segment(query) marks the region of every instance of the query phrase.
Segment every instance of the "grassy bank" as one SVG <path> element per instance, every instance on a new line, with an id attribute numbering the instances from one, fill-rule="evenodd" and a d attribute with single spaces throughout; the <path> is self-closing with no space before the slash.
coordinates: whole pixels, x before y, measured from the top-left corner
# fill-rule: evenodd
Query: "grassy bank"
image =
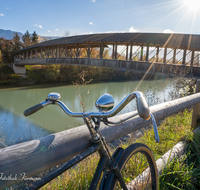
<path id="1" fill-rule="evenodd" d="M 18 75 L 14 73 L 14 71 L 5 64 L 1 64 L 3 65 L 0 65 L 0 85 L 9 84 L 15 84 L 38 83 L 36 84 L 46 83 L 69 82 L 78 80 L 80 77 L 80 73 L 84 70 L 85 70 L 87 74 L 85 78 L 86 80 L 93 79 L 93 82 L 97 82 L 102 81 L 100 82 L 115 81 L 124 81 L 139 80 L 143 77 L 144 73 L 129 71 L 125 69 L 113 69 L 97 67 L 93 67 L 70 65 L 33 65 L 35 66 L 26 65 L 26 78 L 21 77 Z M 145 77 L 146 80 L 163 78 L 163 76 L 155 75 L 150 75 L 150 74 Z"/>
<path id="2" fill-rule="evenodd" d="M 61 65 L 49 65 L 51 66 L 45 65 L 47 66 L 26 66 L 27 74 L 27 76 L 37 83 L 58 82 L 69 82 L 77 80 L 80 76 L 78 75 L 84 70 L 85 70 L 87 74 L 85 78 L 86 80 L 93 79 L 93 81 L 113 81 L 132 80 L 139 79 L 143 76 L 141 74 L 141 76 L 137 74 L 137 76 L 134 72 L 123 70 L 115 70 L 106 68 L 94 67 L 84 67 L 73 65 L 65 65 L 67 66 Z"/>
<path id="3" fill-rule="evenodd" d="M 130 138 L 126 143 L 122 143 L 122 147 L 125 148 L 134 142 L 141 142 L 149 146 L 152 151 L 154 155 L 156 160 L 164 154 L 170 149 L 177 143 L 182 140 L 186 140 L 190 137 L 192 140 L 192 132 L 190 132 L 190 126 L 192 115 L 192 113 L 185 110 L 185 111 L 176 115 L 167 118 L 160 124 L 159 129 L 160 143 L 156 143 L 154 139 L 154 133 L 152 129 L 148 130 L 142 137 L 136 140 Z M 78 164 L 76 167 L 69 170 L 64 173 L 57 178 L 52 181 L 41 189 L 82 189 L 88 189 L 92 179 L 99 158 L 98 154 L 93 154 L 87 159 Z M 166 182 L 165 178 L 169 172 L 166 169 L 160 179 L 161 183 L 161 189 L 166 186 L 166 183 L 171 183 L 176 180 L 176 176 L 170 177 L 171 181 L 170 182 Z M 174 187 L 174 183 L 169 189 L 179 189 Z M 179 161 L 179 163 L 185 162 L 185 159 Z M 187 172 L 190 168 L 191 169 L 192 165 L 187 168 Z M 197 179 L 200 175 L 197 171 Z M 181 164 L 179 164 L 179 169 L 181 169 Z M 112 153 L 115 149 L 113 146 Z M 184 185 L 182 189 L 186 188 Z M 182 181 L 178 182 L 182 184 Z M 189 180 L 186 176 L 185 178 Z M 199 171 L 199 168 L 196 169 Z M 193 158 L 194 160 L 197 158 Z M 197 181 L 193 180 L 194 182 Z M 196 162 L 195 165 L 196 167 Z"/>
<path id="4" fill-rule="evenodd" d="M 28 83 L 33 81 L 29 78 L 23 78 L 17 74 L 15 73 L 14 72 L 7 64 L 0 64 L 0 85 L 4 85 L 15 84 Z"/>
<path id="5" fill-rule="evenodd" d="M 186 147 L 186 153 L 179 158 L 174 160 L 168 164 L 167 165 L 166 169 L 163 171 L 161 176 L 160 177 L 160 185 L 163 190 L 174 189 L 182 189 L 189 190 L 193 189 L 196 190 L 200 189 L 200 133 L 194 135 L 192 134 L 191 134 L 187 136 Z"/>

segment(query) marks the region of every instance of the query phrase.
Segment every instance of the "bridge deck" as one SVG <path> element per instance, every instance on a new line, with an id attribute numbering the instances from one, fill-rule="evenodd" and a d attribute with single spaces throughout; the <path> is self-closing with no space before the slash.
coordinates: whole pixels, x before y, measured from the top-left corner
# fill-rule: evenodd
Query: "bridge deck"
<path id="1" fill-rule="evenodd" d="M 175 68 L 179 73 L 188 71 L 187 75 L 198 76 L 200 60 L 200 35 L 179 34 L 147 33 L 114 33 L 110 34 L 106 33 L 107 34 L 98 34 L 84 35 L 60 38 L 40 43 L 23 49 L 16 53 L 14 60 L 15 65 L 26 65 L 30 64 L 34 65 L 49 64 L 74 64 L 84 66 L 88 65 L 91 66 L 105 67 L 127 69 L 142 71 L 146 72 L 149 68 L 149 72 L 168 74 Z M 152 66 L 149 62 L 154 63 Z M 97 54 L 93 54 L 95 50 Z"/>

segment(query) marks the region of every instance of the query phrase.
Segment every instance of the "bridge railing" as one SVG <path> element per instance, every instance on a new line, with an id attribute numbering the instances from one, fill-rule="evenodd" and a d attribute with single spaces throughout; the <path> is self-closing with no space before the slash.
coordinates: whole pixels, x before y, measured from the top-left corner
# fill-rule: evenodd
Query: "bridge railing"
<path id="1" fill-rule="evenodd" d="M 87 149 L 92 146 L 90 139 L 91 139 L 90 134 L 86 126 L 84 125 L 79 127 L 74 128 L 46 136 L 39 139 L 33 140 L 26 142 L 14 145 L 4 148 L 0 149 L 0 189 L 4 189 L 4 188 L 21 181 L 25 177 L 27 178 L 36 175 L 71 159 L 75 156 L 81 153 Z M 196 120 L 200 115 L 200 92 L 195 94 L 178 99 L 168 102 L 163 103 L 156 105 L 150 107 L 150 111 L 154 114 L 156 120 L 158 121 L 162 119 L 192 106 L 195 106 L 196 108 L 193 124 L 194 127 Z M 139 116 L 125 122 L 122 124 L 115 127 L 110 127 L 102 124 L 100 129 L 107 142 L 111 142 L 117 139 L 135 131 L 144 127 L 150 124 L 152 122 L 141 119 Z M 132 115 L 135 111 L 113 117 L 112 120 L 117 121 L 128 116 L 128 115 Z M 198 80 L 198 89 L 200 89 L 200 83 Z"/>
<path id="2" fill-rule="evenodd" d="M 148 71 L 148 73 L 155 74 L 163 74 L 173 76 L 174 74 L 179 76 L 184 74 L 184 76 L 195 76 L 200 77 L 200 67 L 196 66 L 187 65 L 175 64 L 165 64 L 156 62 L 152 63 L 147 61 L 129 61 L 125 60 L 105 59 L 101 59 L 75 58 L 39 58 L 41 59 L 36 59 L 20 60 L 15 63 L 16 66 L 25 65 L 46 65 L 53 64 L 72 65 L 89 66 L 110 68 L 121 69 L 131 70 L 144 72 Z"/>

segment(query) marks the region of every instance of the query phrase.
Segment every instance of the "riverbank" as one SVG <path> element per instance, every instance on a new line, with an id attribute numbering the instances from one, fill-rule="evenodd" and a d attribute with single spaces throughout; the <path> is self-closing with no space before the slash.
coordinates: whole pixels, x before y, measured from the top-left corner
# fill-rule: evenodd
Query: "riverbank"
<path id="1" fill-rule="evenodd" d="M 149 146 L 152 151 L 154 155 L 156 160 L 159 158 L 180 141 L 184 141 L 188 144 L 188 148 L 195 144 L 193 142 L 197 143 L 197 141 L 192 135 L 190 123 L 191 124 L 192 112 L 185 111 L 175 115 L 169 117 L 164 120 L 159 127 L 160 143 L 155 142 L 153 129 L 148 131 L 141 138 L 137 139 L 130 139 L 125 143 L 121 144 L 124 149 L 134 142 L 141 142 Z M 185 156 L 179 159 L 175 159 L 172 163 L 170 163 L 168 169 L 164 170 L 160 178 L 160 189 L 170 189 L 173 187 L 179 189 L 187 189 L 189 184 L 192 189 L 199 189 L 199 177 L 200 175 L 199 170 L 198 159 L 197 154 L 188 149 Z M 40 188 L 44 190 L 49 189 L 58 189 L 58 187 L 61 189 L 88 189 L 92 179 L 99 158 L 98 154 L 93 154 L 87 159 L 81 162 L 74 168 L 72 168 L 61 175 L 42 188 Z M 195 146 L 199 149 L 200 142 Z M 115 147 L 113 147 L 111 152 L 115 152 Z"/>
<path id="2" fill-rule="evenodd" d="M 85 69 L 86 73 L 85 79 L 88 80 L 92 79 L 92 82 L 99 82 L 130 81 L 141 80 L 145 73 L 131 71 L 124 69 L 118 70 L 120 69 L 114 69 L 95 67 L 84 67 L 73 65 L 36 65 L 34 66 L 26 65 L 26 77 L 22 77 L 14 73 L 12 69 L 5 64 L 0 66 L 0 85 L 24 84 L 33 84 L 54 83 L 63 82 L 63 83 L 75 81 L 80 79 L 80 73 Z M 144 80 L 152 80 L 161 79 L 165 78 L 164 75 L 157 75 L 147 74 Z"/>

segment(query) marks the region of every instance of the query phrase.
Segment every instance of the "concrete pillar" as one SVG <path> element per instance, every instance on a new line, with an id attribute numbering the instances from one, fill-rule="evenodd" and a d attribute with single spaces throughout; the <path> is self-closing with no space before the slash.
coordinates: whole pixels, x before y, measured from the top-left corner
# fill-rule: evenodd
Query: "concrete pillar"
<path id="1" fill-rule="evenodd" d="M 146 61 L 148 61 L 149 55 L 149 45 L 147 45 L 146 57 Z"/>
<path id="2" fill-rule="evenodd" d="M 197 125 L 197 121 L 200 117 L 200 103 L 197 104 L 193 106 L 193 112 L 192 121 L 191 128 L 192 130 L 198 127 Z M 199 93 L 200 91 L 200 79 L 197 80 L 196 89 L 196 93 Z"/>
<path id="3" fill-rule="evenodd" d="M 100 59 L 103 59 L 103 43 L 101 41 L 100 50 Z"/>
<path id="4" fill-rule="evenodd" d="M 143 46 L 141 46 L 140 61 L 144 60 L 143 59 Z"/>
<path id="5" fill-rule="evenodd" d="M 24 75 L 26 74 L 26 69 L 24 65 L 22 66 L 15 66 L 15 64 L 14 63 L 12 67 L 13 71 L 17 74 Z"/>
<path id="6" fill-rule="evenodd" d="M 115 43 L 115 59 L 117 59 L 117 43 Z"/>
<path id="7" fill-rule="evenodd" d="M 186 57 L 186 51 L 188 50 L 184 49 L 183 58 L 182 65 L 185 65 Z"/>
<path id="8" fill-rule="evenodd" d="M 128 45 L 127 43 L 126 52 L 126 60 L 128 60 Z"/>
<path id="9" fill-rule="evenodd" d="M 176 59 L 176 49 L 174 49 L 173 56 L 173 62 L 175 65 Z"/>
<path id="10" fill-rule="evenodd" d="M 158 62 L 159 54 L 159 46 L 157 47 L 156 58 L 156 62 Z"/>
<path id="11" fill-rule="evenodd" d="M 167 47 L 165 47 L 164 52 L 163 63 L 166 63 L 167 50 Z"/>
<path id="12" fill-rule="evenodd" d="M 132 61 L 132 47 L 133 45 L 131 43 L 130 48 L 130 55 L 129 60 Z"/>

